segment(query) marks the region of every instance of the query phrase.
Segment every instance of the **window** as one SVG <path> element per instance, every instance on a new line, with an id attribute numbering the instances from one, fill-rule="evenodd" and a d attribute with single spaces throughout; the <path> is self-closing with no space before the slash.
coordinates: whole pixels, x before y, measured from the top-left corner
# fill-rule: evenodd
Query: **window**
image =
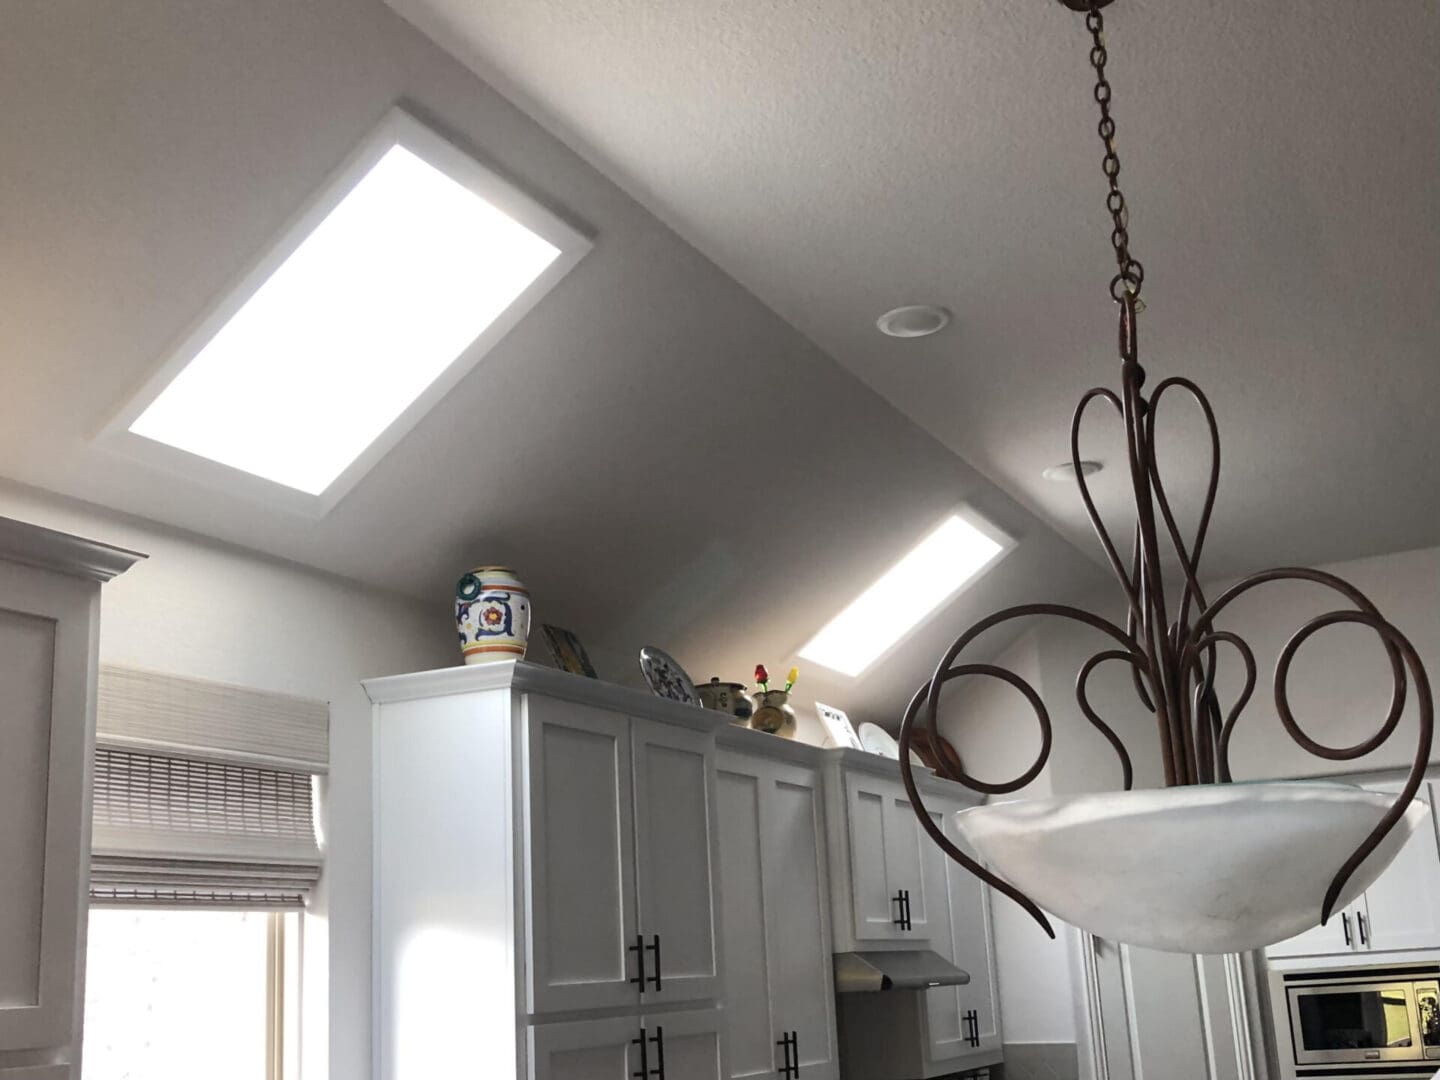
<path id="1" fill-rule="evenodd" d="M 315 814 L 319 776 L 328 769 L 328 706 L 322 702 L 102 664 L 98 687 L 82 1080 L 297 1080 L 303 975 L 299 959 L 304 910 L 324 865 Z"/>
<path id="2" fill-rule="evenodd" d="M 1015 542 L 971 511 L 964 510 L 949 517 L 828 623 L 799 653 L 800 657 L 851 677 L 862 673 L 1012 548 Z"/>
<path id="3" fill-rule="evenodd" d="M 292 507 L 322 514 L 586 253 L 589 240 L 402 110 L 394 110 L 258 265 L 184 342 L 106 433 L 126 450 L 191 475 L 284 500 Z"/>
<path id="4" fill-rule="evenodd" d="M 298 1079 L 299 917 L 296 913 L 225 910 L 181 910 L 128 907 L 93 907 L 89 919 L 82 1080 L 291 1080 Z"/>

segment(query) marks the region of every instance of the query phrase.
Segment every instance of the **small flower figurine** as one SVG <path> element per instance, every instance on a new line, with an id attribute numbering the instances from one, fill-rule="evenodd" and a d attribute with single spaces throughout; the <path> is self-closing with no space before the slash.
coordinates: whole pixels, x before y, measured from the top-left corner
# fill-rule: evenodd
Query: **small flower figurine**
<path id="1" fill-rule="evenodd" d="M 768 684 L 769 678 L 768 673 L 763 664 L 758 664 L 755 669 L 755 677 L 756 683 L 767 693 L 769 689 Z"/>
<path id="2" fill-rule="evenodd" d="M 792 666 L 787 675 L 787 679 L 785 687 L 787 694 L 798 680 L 799 672 L 798 667 Z"/>

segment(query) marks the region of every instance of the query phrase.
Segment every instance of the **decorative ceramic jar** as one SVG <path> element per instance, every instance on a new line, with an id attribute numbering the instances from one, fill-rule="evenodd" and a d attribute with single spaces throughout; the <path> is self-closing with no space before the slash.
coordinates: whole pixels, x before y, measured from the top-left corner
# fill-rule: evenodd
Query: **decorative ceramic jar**
<path id="1" fill-rule="evenodd" d="M 797 731 L 797 723 L 795 711 L 788 703 L 789 692 L 781 690 L 766 690 L 757 694 L 757 707 L 750 720 L 750 726 L 754 729 L 787 738 L 795 738 Z"/>
<path id="2" fill-rule="evenodd" d="M 524 658 L 531 620 L 529 592 L 511 569 L 497 565 L 473 568 L 461 577 L 456 588 L 455 612 L 461 650 L 466 664 Z"/>
<path id="3" fill-rule="evenodd" d="M 754 702 L 745 691 L 745 684 L 732 682 L 722 682 L 716 677 L 712 677 L 709 683 L 697 685 L 697 692 L 704 707 L 731 715 L 740 721 L 748 721 L 754 712 Z"/>

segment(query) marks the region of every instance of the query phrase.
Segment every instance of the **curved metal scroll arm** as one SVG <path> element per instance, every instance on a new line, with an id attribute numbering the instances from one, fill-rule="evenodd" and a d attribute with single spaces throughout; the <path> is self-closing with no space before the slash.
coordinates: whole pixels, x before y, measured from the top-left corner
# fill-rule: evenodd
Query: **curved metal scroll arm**
<path id="1" fill-rule="evenodd" d="M 1415 758 L 1402 791 L 1384 817 L 1337 871 L 1323 900 L 1321 923 L 1327 922 L 1348 880 L 1398 823 L 1422 784 L 1434 736 L 1434 702 L 1424 665 L 1409 639 L 1381 616 L 1373 603 L 1354 586 L 1329 572 L 1308 568 L 1288 567 L 1259 572 L 1238 582 L 1201 612 L 1185 641 L 1181 658 L 1182 668 L 1197 662 L 1199 650 L 1219 639 L 1243 645 L 1233 634 L 1211 630 L 1215 617 L 1237 597 L 1260 585 L 1283 580 L 1310 581 L 1335 590 L 1355 605 L 1355 609 L 1333 611 L 1309 620 L 1290 639 L 1279 654 L 1274 677 L 1275 706 L 1282 724 L 1292 740 L 1312 755 L 1329 760 L 1352 760 L 1374 751 L 1395 732 L 1407 698 L 1406 670 L 1413 681 L 1418 705 L 1419 737 Z M 1393 683 L 1391 707 L 1378 733 L 1349 747 L 1331 747 L 1310 737 L 1296 721 L 1287 695 L 1290 665 L 1301 644 L 1322 628 L 1343 623 L 1367 626 L 1379 635 L 1391 664 Z M 1240 710 L 1236 708 L 1227 721 L 1221 737 L 1219 759 L 1222 778 L 1229 779 L 1228 743 Z M 1254 661 L 1247 648 L 1241 648 L 1251 675 L 1240 708 L 1253 683 Z"/>
<path id="2" fill-rule="evenodd" d="M 944 769 L 946 776 L 984 794 L 1003 794 L 1022 789 L 1039 775 L 1049 758 L 1053 737 L 1050 716 L 1037 692 L 1023 677 L 993 664 L 956 664 L 957 657 L 978 635 L 1003 622 L 1029 616 L 1052 615 L 1075 620 L 1103 631 L 1123 647 L 1102 652 L 1085 666 L 1077 680 L 1077 693 L 1084 713 L 1118 751 L 1128 788 L 1133 774 L 1129 757 L 1119 737 L 1094 713 L 1085 697 L 1085 683 L 1094 667 L 1107 658 L 1128 660 L 1144 680 L 1152 679 L 1148 661 L 1133 638 L 1110 621 L 1078 608 L 1053 604 L 1029 604 L 1002 610 L 978 622 L 950 646 L 930 680 L 919 688 L 909 702 L 900 726 L 899 753 L 902 780 L 912 807 L 929 837 L 952 859 L 1021 906 L 1053 938 L 1056 933 L 1044 913 L 1028 896 L 976 861 L 951 840 L 929 814 L 916 783 L 910 753 L 915 723 L 923 717 L 924 728 L 934 735 L 941 689 L 949 681 L 974 674 L 1001 679 L 1016 688 L 1027 700 L 1035 714 L 1041 733 L 1041 746 L 1035 761 L 1021 774 L 1008 782 L 987 782 L 969 774 L 961 764 Z"/>

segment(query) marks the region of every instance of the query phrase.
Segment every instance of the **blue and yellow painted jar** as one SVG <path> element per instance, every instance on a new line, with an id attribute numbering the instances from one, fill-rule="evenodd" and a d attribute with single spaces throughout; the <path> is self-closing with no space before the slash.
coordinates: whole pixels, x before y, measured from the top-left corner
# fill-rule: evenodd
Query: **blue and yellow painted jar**
<path id="1" fill-rule="evenodd" d="M 510 568 L 498 566 L 483 566 L 471 569 L 459 579 L 456 588 L 455 611 L 460 647 L 466 664 L 509 659 L 521 659 L 525 655 L 531 620 L 529 591 Z"/>

